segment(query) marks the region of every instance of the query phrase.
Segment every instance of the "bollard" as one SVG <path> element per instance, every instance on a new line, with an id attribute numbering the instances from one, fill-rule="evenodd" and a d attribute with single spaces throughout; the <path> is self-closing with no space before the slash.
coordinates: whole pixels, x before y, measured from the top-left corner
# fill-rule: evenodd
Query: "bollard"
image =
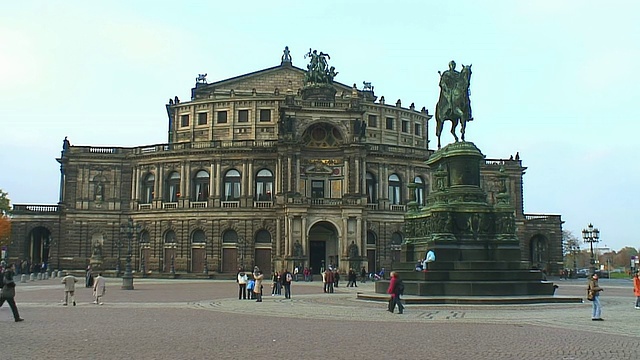
<path id="1" fill-rule="evenodd" d="M 36 274 L 35 273 L 31 273 L 30 276 L 30 281 L 35 281 L 36 277 Z"/>
<path id="2" fill-rule="evenodd" d="M 52 278 L 56 278 L 58 274 L 59 273 L 55 270 L 53 271 L 52 272 Z"/>
<path id="3" fill-rule="evenodd" d="M 26 283 L 27 281 L 27 276 L 26 274 L 22 274 L 21 277 L 21 278 L 20 282 L 22 283 Z"/>
<path id="4" fill-rule="evenodd" d="M 47 273 L 46 271 L 43 275 L 43 280 L 47 280 L 49 277 L 48 271 Z"/>
<path id="5" fill-rule="evenodd" d="M 37 276 L 37 280 L 42 280 L 42 273 L 38 273 Z"/>

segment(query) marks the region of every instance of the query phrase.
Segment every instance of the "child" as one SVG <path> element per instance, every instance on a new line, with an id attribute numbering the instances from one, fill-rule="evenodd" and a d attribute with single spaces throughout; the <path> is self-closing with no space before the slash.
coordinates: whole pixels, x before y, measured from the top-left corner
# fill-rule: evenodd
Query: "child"
<path id="1" fill-rule="evenodd" d="M 253 279 L 249 279 L 247 285 L 247 298 L 251 300 L 254 299 L 255 299 L 254 292 L 253 292 L 255 285 L 255 280 Z"/>

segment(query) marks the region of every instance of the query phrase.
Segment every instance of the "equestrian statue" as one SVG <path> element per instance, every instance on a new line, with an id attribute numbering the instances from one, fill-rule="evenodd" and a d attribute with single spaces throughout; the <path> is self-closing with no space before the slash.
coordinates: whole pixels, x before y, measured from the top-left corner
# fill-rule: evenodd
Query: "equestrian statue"
<path id="1" fill-rule="evenodd" d="M 465 135 L 466 123 L 473 120 L 471 110 L 469 95 L 469 89 L 471 73 L 471 65 L 465 66 L 464 64 L 461 71 L 455 70 L 457 64 L 452 60 L 449 64 L 449 69 L 443 72 L 437 71 L 440 75 L 440 80 L 439 85 L 441 90 L 435 113 L 436 121 L 436 135 L 438 138 L 438 149 L 442 148 L 440 138 L 443 128 L 444 122 L 447 120 L 452 121 L 451 132 L 456 142 L 460 140 L 456 134 L 456 128 L 459 122 L 461 125 L 461 140 L 465 141 Z"/>

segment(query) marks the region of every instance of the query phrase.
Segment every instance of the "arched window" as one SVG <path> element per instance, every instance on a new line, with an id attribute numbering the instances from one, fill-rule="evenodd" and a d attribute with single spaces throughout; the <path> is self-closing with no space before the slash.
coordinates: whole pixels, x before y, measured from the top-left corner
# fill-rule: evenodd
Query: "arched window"
<path id="1" fill-rule="evenodd" d="M 389 194 L 388 195 L 390 204 L 395 205 L 401 204 L 402 201 L 401 196 L 401 183 L 400 178 L 395 174 L 391 174 L 388 179 L 388 190 Z"/>
<path id="2" fill-rule="evenodd" d="M 170 173 L 166 180 L 165 201 L 170 203 L 174 203 L 178 201 L 179 197 L 181 196 L 180 191 L 180 177 L 179 172 L 175 171 Z"/>
<path id="3" fill-rule="evenodd" d="M 175 232 L 172 230 L 170 230 L 165 233 L 164 242 L 169 244 L 173 244 L 177 242 L 176 239 L 177 239 L 176 236 Z"/>
<path id="4" fill-rule="evenodd" d="M 141 203 L 147 204 L 151 203 L 154 197 L 154 192 L 155 178 L 154 174 L 150 173 L 144 177 L 142 184 L 141 200 L 140 198 Z"/>
<path id="5" fill-rule="evenodd" d="M 400 247 L 400 244 L 401 246 L 403 240 L 402 235 L 402 234 L 398 232 L 394 232 L 391 237 L 391 245 L 394 247 Z"/>
<path id="6" fill-rule="evenodd" d="M 266 169 L 262 169 L 257 173 L 256 180 L 255 196 L 257 201 L 272 201 L 273 185 L 273 175 L 271 171 Z"/>
<path id="7" fill-rule="evenodd" d="M 256 234 L 255 243 L 271 243 L 271 235 L 268 231 L 263 229 L 263 230 L 258 231 Z"/>
<path id="8" fill-rule="evenodd" d="M 228 230 L 223 233 L 223 238 L 222 236 L 223 243 L 237 243 L 238 241 L 238 236 L 236 231 L 234 230 Z"/>
<path id="9" fill-rule="evenodd" d="M 193 180 L 193 189 L 192 200 L 200 202 L 208 200 L 209 194 L 209 173 L 203 170 L 199 170 L 196 174 Z"/>
<path id="10" fill-rule="evenodd" d="M 365 242 L 369 245 L 375 245 L 376 243 L 376 238 L 377 238 L 375 233 L 374 232 L 369 230 L 368 232 L 367 230 L 367 242 Z"/>
<path id="11" fill-rule="evenodd" d="M 377 185 L 375 177 L 371 173 L 367 172 L 366 175 L 366 188 L 367 202 L 371 204 L 376 203 L 377 201 Z"/>
<path id="12" fill-rule="evenodd" d="M 241 193 L 241 174 L 236 170 L 230 170 L 225 173 L 224 179 L 224 190 L 223 192 L 224 196 L 223 201 L 235 201 L 239 200 Z"/>
<path id="13" fill-rule="evenodd" d="M 531 239 L 530 248 L 531 259 L 532 265 L 539 267 L 541 269 L 545 269 L 545 264 L 547 260 L 547 242 L 544 236 L 538 235 Z"/>
<path id="14" fill-rule="evenodd" d="M 419 205 L 424 205 L 425 203 L 425 186 L 424 182 L 421 177 L 418 176 L 414 178 L 414 183 L 416 184 L 415 191 L 415 200 L 418 204 Z"/>
<path id="15" fill-rule="evenodd" d="M 192 243 L 197 244 L 202 244 L 206 243 L 206 239 L 205 234 L 202 230 L 198 229 L 199 230 L 195 230 L 192 234 Z"/>
<path id="16" fill-rule="evenodd" d="M 150 236 L 148 231 L 145 230 L 140 233 L 139 242 L 142 243 L 149 243 L 150 241 Z"/>

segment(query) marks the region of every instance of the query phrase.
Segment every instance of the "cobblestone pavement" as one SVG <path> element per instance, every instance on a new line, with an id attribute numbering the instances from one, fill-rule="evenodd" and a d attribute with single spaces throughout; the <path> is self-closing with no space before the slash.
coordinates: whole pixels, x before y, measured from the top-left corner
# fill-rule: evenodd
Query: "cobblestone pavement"
<path id="1" fill-rule="evenodd" d="M 602 297 L 604 322 L 590 321 L 591 304 L 483 305 L 408 305 L 404 315 L 387 313 L 385 303 L 356 300 L 355 292 L 373 292 L 372 283 L 360 284 L 358 288 L 337 288 L 334 294 L 322 294 L 322 283 L 294 283 L 292 300 L 270 296 L 269 284 L 265 283 L 264 303 L 237 299 L 237 287 L 234 281 L 135 279 L 135 291 L 120 290 L 120 279 L 108 279 L 105 306 L 93 305 L 90 290 L 80 286 L 76 291 L 77 306 L 62 306 L 63 288 L 58 278 L 18 284 L 16 301 L 25 322 L 14 323 L 7 305 L 0 308 L 1 359 L 119 359 L 123 358 L 150 359 L 180 358 L 185 359 L 325 359 L 486 359 L 640 359 L 640 310 L 635 310 L 631 281 L 600 281 L 605 290 Z M 558 295 L 585 296 L 586 281 L 559 282 Z"/>

